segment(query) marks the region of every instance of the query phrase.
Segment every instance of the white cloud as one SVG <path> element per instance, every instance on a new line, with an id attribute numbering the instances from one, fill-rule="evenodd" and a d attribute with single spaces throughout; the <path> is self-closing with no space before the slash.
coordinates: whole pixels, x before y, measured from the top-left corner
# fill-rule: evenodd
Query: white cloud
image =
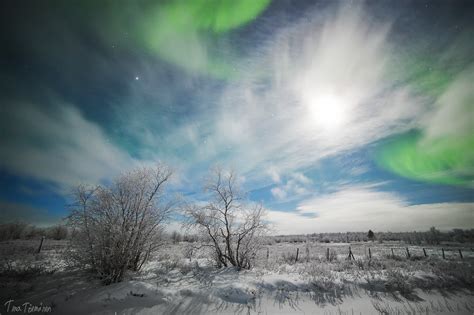
<path id="1" fill-rule="evenodd" d="M 311 186 L 313 181 L 304 175 L 304 174 L 297 172 L 291 174 L 290 178 L 285 183 L 271 189 L 272 195 L 278 200 L 283 200 L 288 197 L 293 198 L 302 196 L 310 193 Z"/>
<path id="2" fill-rule="evenodd" d="M 9 110 L 3 110 L 0 120 L 4 134 L 1 139 L 0 165 L 20 175 L 28 176 L 58 184 L 60 189 L 65 189 L 80 182 L 96 183 L 103 179 L 114 175 L 133 166 L 135 162 L 128 154 L 111 143 L 100 127 L 84 118 L 80 112 L 73 106 L 64 104 L 50 108 L 29 104 L 10 104 Z"/>
<path id="3" fill-rule="evenodd" d="M 411 205 L 396 194 L 374 190 L 375 186 L 351 186 L 331 194 L 305 200 L 300 203 L 294 212 L 268 211 L 268 220 L 272 222 L 275 231 L 281 234 L 312 233 L 327 232 L 364 231 L 370 229 L 381 231 L 396 231 L 427 230 L 431 225 L 442 229 L 463 228 L 471 228 L 474 224 L 474 203 L 443 203 Z"/>
<path id="4" fill-rule="evenodd" d="M 287 195 L 287 192 L 283 189 L 280 187 L 275 187 L 271 189 L 271 192 L 274 197 L 280 200 L 283 199 L 285 199 Z"/>
<path id="5" fill-rule="evenodd" d="M 313 181 L 309 178 L 304 175 L 304 174 L 297 172 L 296 172 L 292 174 L 293 179 L 303 185 L 309 185 L 313 183 Z"/>
<path id="6" fill-rule="evenodd" d="M 441 137 L 452 136 L 450 137 L 471 136 L 474 132 L 474 91 L 473 87 L 474 77 L 474 65 L 463 71 L 437 100 L 436 108 L 427 118 L 424 125 L 426 133 L 426 141 L 435 140 Z"/>
<path id="7" fill-rule="evenodd" d="M 279 183 L 281 182 L 281 178 L 278 170 L 274 167 L 269 167 L 271 168 L 268 168 L 267 172 L 270 177 L 274 183 Z"/>

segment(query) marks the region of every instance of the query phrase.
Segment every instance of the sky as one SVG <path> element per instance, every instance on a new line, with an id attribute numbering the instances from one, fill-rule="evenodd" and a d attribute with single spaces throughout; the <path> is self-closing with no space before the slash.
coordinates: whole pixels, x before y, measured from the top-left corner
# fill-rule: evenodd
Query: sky
<path id="1" fill-rule="evenodd" d="M 72 188 L 79 184 L 105 184 L 119 174 L 139 166 L 163 162 L 175 170 L 169 193 L 178 193 L 191 202 L 202 202 L 206 197 L 202 191 L 203 179 L 213 165 L 234 169 L 251 202 L 263 203 L 274 234 L 296 234 L 356 231 L 420 231 L 435 226 L 442 230 L 474 227 L 474 3 L 470 1 L 322 1 L 284 0 L 52 1 L 5 1 L 0 3 L 0 221 L 24 221 L 39 225 L 56 224 L 66 215 Z M 177 214 L 169 225 L 179 229 L 180 218 Z"/>

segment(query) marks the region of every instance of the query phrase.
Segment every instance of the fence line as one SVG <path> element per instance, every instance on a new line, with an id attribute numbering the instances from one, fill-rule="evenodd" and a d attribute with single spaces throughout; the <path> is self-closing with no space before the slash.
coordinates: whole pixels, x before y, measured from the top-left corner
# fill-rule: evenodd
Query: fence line
<path id="1" fill-rule="evenodd" d="M 458 248 L 446 249 L 442 247 L 440 248 L 431 248 L 421 247 L 423 255 L 417 256 L 415 249 L 420 249 L 420 247 L 411 247 L 412 253 L 409 247 L 389 247 L 381 248 L 366 246 L 364 246 L 364 254 L 356 256 L 364 256 L 370 259 L 378 255 L 386 256 L 394 258 L 396 257 L 400 258 L 404 256 L 408 259 L 412 259 L 412 257 L 429 257 L 427 250 L 430 250 L 432 256 L 439 256 L 435 254 L 441 252 L 442 259 L 446 259 L 446 252 L 456 252 L 460 255 L 452 255 L 449 257 L 459 257 L 460 259 L 464 259 L 463 250 L 466 251 L 466 248 Z M 345 255 L 348 260 L 355 260 L 354 252 L 351 246 L 341 248 L 346 248 L 343 252 L 337 250 L 340 246 L 322 246 L 316 248 L 321 249 L 326 248 L 326 260 L 328 261 L 332 260 L 332 256 L 330 254 L 331 248 L 334 255 Z M 300 248 L 298 246 L 295 251 L 294 261 L 298 262 L 300 254 L 299 252 Z M 306 257 L 303 256 L 303 259 L 309 260 L 312 250 L 306 247 Z M 271 255 L 270 247 L 266 247 L 266 259 L 268 260 Z M 401 255 L 399 253 L 405 249 L 406 255 Z M 391 255 L 389 255 L 385 249 L 390 249 Z M 399 255 L 396 255 L 396 250 L 399 254 Z M 324 257 L 324 249 L 322 254 Z M 367 248 L 368 250 L 368 256 L 367 253 Z"/>

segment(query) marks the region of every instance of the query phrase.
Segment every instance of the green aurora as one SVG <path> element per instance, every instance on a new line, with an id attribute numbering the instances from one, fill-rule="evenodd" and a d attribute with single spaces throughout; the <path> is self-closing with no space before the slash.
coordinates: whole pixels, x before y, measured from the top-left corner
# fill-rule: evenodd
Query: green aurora
<path id="1" fill-rule="evenodd" d="M 466 60 L 466 48 L 457 54 L 459 55 L 427 56 L 424 60 L 420 58 L 407 58 L 398 73 L 391 73 L 400 80 L 405 81 L 420 97 L 431 100 L 434 104 L 432 109 L 439 110 L 441 106 L 453 108 L 458 108 L 455 114 L 450 116 L 444 116 L 443 123 L 451 128 L 456 128 L 462 121 L 466 124 L 462 130 L 454 133 L 447 133 L 429 137 L 424 127 L 395 137 L 379 146 L 375 155 L 376 163 L 382 168 L 402 177 L 422 182 L 469 187 L 474 187 L 474 97 L 471 91 L 466 91 L 466 86 L 456 97 L 455 104 L 452 99 L 444 99 L 443 104 L 439 103 L 455 84 L 455 80 L 469 64 Z M 471 70 L 467 69 L 464 75 L 468 74 L 467 81 L 473 80 Z"/>
<path id="2" fill-rule="evenodd" d="M 396 174 L 410 179 L 432 183 L 437 183 L 451 185 L 472 186 L 474 177 L 473 168 L 474 170 L 474 135 L 463 137 L 450 137 L 429 141 L 424 141 L 421 132 L 411 132 L 396 138 L 382 146 L 376 155 L 376 160 L 379 166 Z"/>
<path id="3" fill-rule="evenodd" d="M 251 0 L 230 1 L 208 0 L 195 0 L 193 1 L 172 1 L 154 8 L 147 19 L 142 24 L 142 38 L 147 47 L 158 54 L 162 59 L 191 71 L 210 74 L 220 78 L 228 78 L 237 75 L 231 61 L 241 59 L 236 54 L 235 49 L 228 49 L 227 44 L 222 35 L 246 24 L 257 18 L 269 4 L 270 0 L 255 1 Z M 206 48 L 200 43 L 207 42 Z"/>

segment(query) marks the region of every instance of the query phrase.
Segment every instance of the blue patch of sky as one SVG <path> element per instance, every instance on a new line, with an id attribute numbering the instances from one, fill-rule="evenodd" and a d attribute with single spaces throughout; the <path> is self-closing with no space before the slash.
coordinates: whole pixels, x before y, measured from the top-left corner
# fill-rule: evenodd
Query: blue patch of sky
<path id="1" fill-rule="evenodd" d="M 50 184 L 45 182 L 25 177 L 14 175 L 4 170 L 0 170 L 0 185 L 2 188 L 0 191 L 0 200 L 7 202 L 27 205 L 36 208 L 47 209 L 51 215 L 62 215 L 67 213 L 67 205 L 71 203 L 62 194 L 58 193 L 58 189 L 54 184 Z"/>

